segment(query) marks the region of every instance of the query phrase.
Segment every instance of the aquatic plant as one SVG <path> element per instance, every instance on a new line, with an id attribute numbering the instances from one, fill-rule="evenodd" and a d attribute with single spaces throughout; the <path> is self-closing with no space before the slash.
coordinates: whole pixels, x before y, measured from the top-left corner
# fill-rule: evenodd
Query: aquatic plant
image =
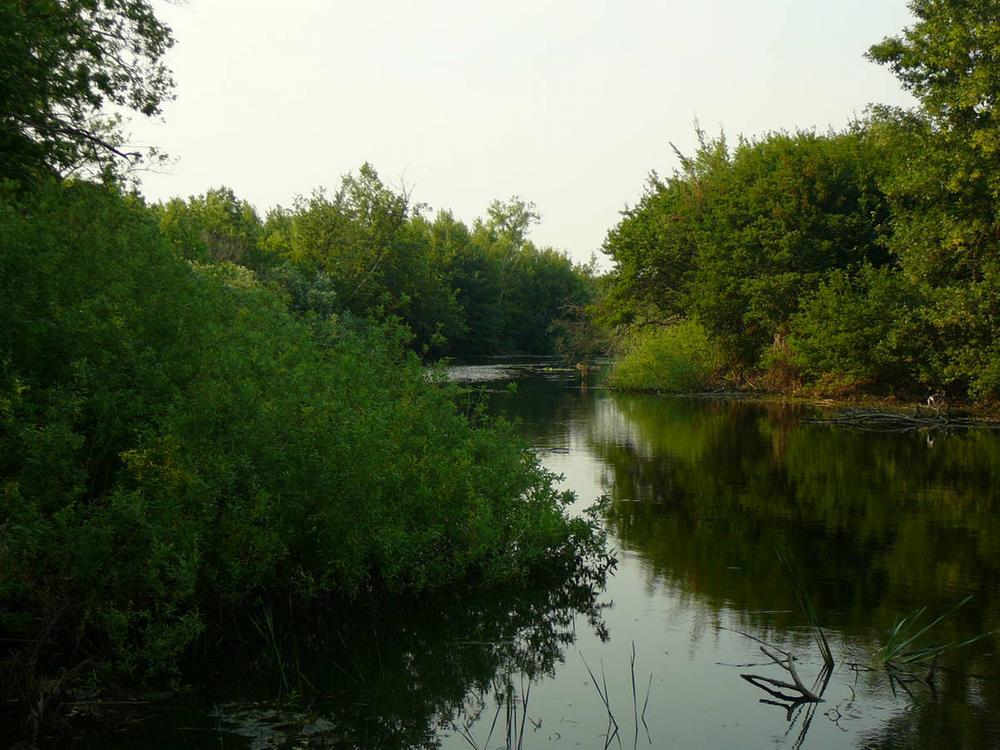
<path id="1" fill-rule="evenodd" d="M 801 609 L 809 622 L 816 641 L 817 646 L 826 666 L 830 668 L 834 667 L 834 661 L 830 647 L 819 621 L 819 617 L 807 588 L 801 577 L 797 566 L 791 552 L 787 548 L 777 547 L 776 553 L 792 584 L 796 598 Z"/>
<path id="2" fill-rule="evenodd" d="M 973 599 L 971 593 L 948 610 L 917 630 L 918 622 L 926 612 L 926 606 L 919 608 L 910 614 L 898 620 L 888 632 L 885 643 L 878 650 L 879 657 L 884 664 L 915 664 L 929 661 L 977 642 L 993 635 L 999 631 L 991 631 L 966 639 L 941 643 L 931 643 L 919 646 L 919 641 L 933 630 L 938 624 Z"/>

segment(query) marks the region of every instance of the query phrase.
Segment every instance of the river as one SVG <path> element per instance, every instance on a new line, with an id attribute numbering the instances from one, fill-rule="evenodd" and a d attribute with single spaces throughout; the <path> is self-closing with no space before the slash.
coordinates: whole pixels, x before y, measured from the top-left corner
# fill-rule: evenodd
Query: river
<path id="1" fill-rule="evenodd" d="M 462 593 L 337 625 L 305 637 L 272 638 L 283 655 L 271 663 L 214 665 L 204 686 L 138 720 L 126 733 L 82 746 L 247 747 L 636 748 L 1000 748 L 1000 634 L 1000 561 L 1000 430 L 865 432 L 818 422 L 814 407 L 776 402 L 617 394 L 602 387 L 599 372 L 586 377 L 544 360 L 506 360 L 452 368 L 451 377 L 469 384 L 474 399 L 514 421 L 544 464 L 575 492 L 574 514 L 607 495 L 602 518 L 619 562 L 596 602 L 566 592 L 484 598 Z M 830 647 L 835 666 L 826 671 L 816 636 L 797 594 L 806 597 Z M 792 674 L 763 653 L 762 645 L 780 659 L 790 653 L 796 678 L 823 702 L 798 702 Z M 899 620 L 924 609 L 914 625 L 900 629 L 898 656 L 885 665 L 887 634 Z M 904 661 L 922 648 L 977 638 L 934 659 Z"/>

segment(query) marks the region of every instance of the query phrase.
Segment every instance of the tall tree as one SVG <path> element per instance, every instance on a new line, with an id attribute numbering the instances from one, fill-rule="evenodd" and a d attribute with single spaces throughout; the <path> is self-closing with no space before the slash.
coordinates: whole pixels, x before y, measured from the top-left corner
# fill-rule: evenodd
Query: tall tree
<path id="1" fill-rule="evenodd" d="M 139 153 L 127 151 L 117 119 L 101 115 L 103 108 L 109 105 L 130 109 L 149 117 L 159 113 L 162 103 L 171 96 L 173 82 L 162 58 L 173 42 L 169 28 L 157 19 L 148 0 L 1 0 L 0 5 L 0 137 L 0 177 L 31 181 L 47 174 L 65 175 L 89 166 L 110 171 L 141 158 Z"/>
<path id="2" fill-rule="evenodd" d="M 229 187 L 221 187 L 209 190 L 201 196 L 192 196 L 186 201 L 177 197 L 164 204 L 153 205 L 152 209 L 159 221 L 161 231 L 182 256 L 195 260 L 218 260 L 249 264 L 256 252 L 262 230 L 262 223 L 253 206 L 248 202 L 237 197 Z"/>
<path id="3" fill-rule="evenodd" d="M 976 395 L 1000 394 L 1000 294 L 1000 257 L 997 252 L 1000 236 L 1000 10 L 992 0 L 911 0 L 909 6 L 917 21 L 900 35 L 888 38 L 870 48 L 869 58 L 890 68 L 921 103 L 917 112 L 883 109 L 876 111 L 876 132 L 882 137 L 886 152 L 896 156 L 884 184 L 893 206 L 893 247 L 908 278 L 925 289 L 931 302 L 927 315 L 938 336 L 930 345 L 939 353 L 936 378 L 939 385 L 953 384 L 958 391 L 968 388 Z"/>
<path id="4" fill-rule="evenodd" d="M 801 293 L 816 288 L 828 269 L 855 268 L 867 261 L 878 265 L 887 261 L 877 233 L 887 214 L 870 165 L 875 159 L 864 138 L 853 132 L 824 136 L 803 132 L 792 134 L 774 133 L 758 140 L 742 140 L 731 150 L 723 139 L 701 140 L 699 150 L 691 157 L 681 157 L 681 169 L 665 180 L 653 176 L 645 196 L 608 235 L 604 249 L 616 263 L 617 291 L 606 300 L 605 307 L 625 307 L 610 313 L 611 323 L 661 322 L 680 316 L 696 318 L 722 346 L 730 366 L 738 370 L 755 367 L 766 346 L 788 333 L 788 320 L 797 310 Z"/>

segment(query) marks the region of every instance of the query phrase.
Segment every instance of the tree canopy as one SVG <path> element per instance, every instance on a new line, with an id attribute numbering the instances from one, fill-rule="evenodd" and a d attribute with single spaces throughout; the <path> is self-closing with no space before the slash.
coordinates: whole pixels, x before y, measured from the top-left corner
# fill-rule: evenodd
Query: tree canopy
<path id="1" fill-rule="evenodd" d="M 868 58 L 891 69 L 920 104 L 912 110 L 877 106 L 845 132 L 823 136 L 775 134 L 728 149 L 723 139 L 706 143 L 666 181 L 654 176 L 642 201 L 609 234 L 605 249 L 617 263 L 607 316 L 615 322 L 631 326 L 694 319 L 724 353 L 722 373 L 769 378 L 778 371 L 786 388 L 800 382 L 830 392 L 928 393 L 943 389 L 958 396 L 990 401 L 1000 396 L 1000 169 L 1000 29 L 995 3 L 984 0 L 912 0 L 913 25 L 869 48 Z"/>
<path id="2" fill-rule="evenodd" d="M 800 294 L 816 287 L 827 270 L 886 260 L 878 239 L 878 226 L 886 211 L 867 161 L 866 144 L 856 132 L 825 136 L 802 132 L 794 134 L 776 133 L 758 140 L 741 140 L 731 149 L 723 137 L 710 141 L 700 132 L 700 147 L 692 157 L 682 156 L 681 168 L 665 180 L 653 174 L 645 196 L 609 234 L 604 248 L 617 264 L 617 289 L 608 302 L 617 322 L 667 321 L 684 316 L 697 318 L 722 345 L 730 367 L 752 368 L 775 336 L 787 335 L 789 317 L 796 311 Z"/>
<path id="3" fill-rule="evenodd" d="M 140 154 L 128 151 L 117 119 L 104 111 L 109 106 L 129 109 L 148 117 L 159 114 L 162 103 L 171 96 L 173 81 L 162 57 L 174 42 L 169 29 L 155 15 L 148 0 L 3 0 L 0 4 L 0 146 L 0 177 L 31 181 L 47 174 L 63 176 L 87 167 L 116 171 L 123 163 L 140 159 Z"/>
<path id="4" fill-rule="evenodd" d="M 915 0 L 909 5 L 917 21 L 902 33 L 871 47 L 869 58 L 890 67 L 919 101 L 919 108 L 911 112 L 877 109 L 872 129 L 890 163 L 881 184 L 892 205 L 892 230 L 889 242 L 908 281 L 920 287 L 925 295 L 923 347 L 931 353 L 924 369 L 935 383 L 979 395 L 1000 394 L 1000 298 L 1000 259 L 996 250 L 1000 235 L 1000 31 L 995 3 L 978 0 Z"/>

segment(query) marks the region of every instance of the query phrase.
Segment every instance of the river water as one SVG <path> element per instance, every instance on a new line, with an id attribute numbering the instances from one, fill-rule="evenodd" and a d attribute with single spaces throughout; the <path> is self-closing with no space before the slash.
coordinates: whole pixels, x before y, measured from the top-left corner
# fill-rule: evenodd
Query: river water
<path id="1" fill-rule="evenodd" d="M 1000 636 L 993 634 L 929 660 L 906 663 L 902 657 L 933 645 L 965 641 L 1000 628 L 1000 431 L 864 432 L 815 422 L 821 413 L 802 405 L 611 393 L 600 385 L 600 373 L 587 376 L 538 359 L 452 367 L 451 378 L 467 383 L 491 410 L 515 421 L 543 463 L 577 494 L 573 513 L 607 495 L 603 518 L 619 562 L 597 602 L 558 591 L 484 599 L 457 592 L 450 600 L 418 603 L 316 633 L 272 639 L 285 656 L 253 665 L 216 666 L 207 685 L 141 721 L 122 737 L 103 737 L 97 746 L 234 747 L 648 748 L 999 748 L 1000 737 Z M 887 668 L 881 652 L 893 624 L 923 608 L 923 613 L 896 643 L 917 635 Z M 762 653 L 762 644 L 778 657 L 792 653 L 795 676 L 823 702 L 796 703 L 793 682 L 791 674 Z M 827 670 L 797 591 L 805 593 L 829 644 L 835 667 Z M 952 610 L 922 635 L 918 631 Z"/>

